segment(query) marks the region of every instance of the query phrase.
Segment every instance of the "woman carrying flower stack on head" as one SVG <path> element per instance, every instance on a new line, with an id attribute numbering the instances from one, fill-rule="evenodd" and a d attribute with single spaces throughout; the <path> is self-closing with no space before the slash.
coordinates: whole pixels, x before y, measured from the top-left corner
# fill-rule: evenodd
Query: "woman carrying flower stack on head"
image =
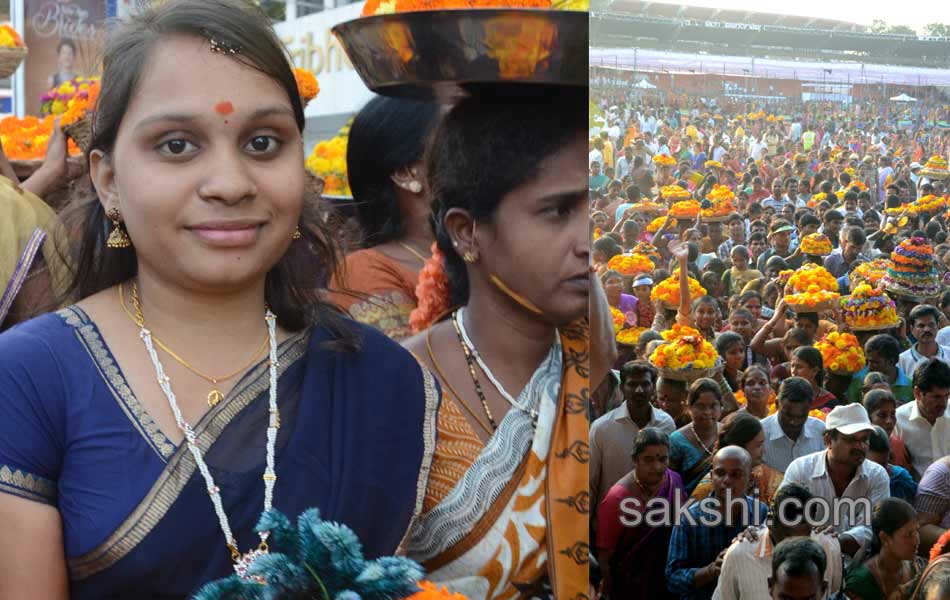
<path id="1" fill-rule="evenodd" d="M 416 522 L 405 547 L 408 555 L 425 566 L 431 579 L 471 598 L 528 596 L 571 598 L 588 592 L 588 517 L 582 495 L 588 487 L 586 456 L 588 425 L 581 399 L 587 396 L 591 379 L 599 383 L 616 357 L 592 356 L 587 323 L 589 289 L 591 285 L 584 162 L 586 125 L 582 117 L 587 91 L 565 86 L 552 96 L 549 91 L 506 90 L 474 95 L 457 104 L 444 118 L 427 153 L 426 174 L 432 196 L 437 249 L 419 284 L 419 306 L 411 321 L 420 333 L 405 344 L 437 376 L 446 392 L 438 416 L 438 441 L 421 516 Z M 613 346 L 613 330 L 603 346 Z M 575 502 L 557 502 L 572 496 Z"/>
<path id="2" fill-rule="evenodd" d="M 433 238 L 430 223 L 430 200 L 424 191 L 422 156 L 427 141 L 438 120 L 439 106 L 435 103 L 378 96 L 370 101 L 357 115 L 351 125 L 347 147 L 347 172 L 357 211 L 362 235 L 362 248 L 347 255 L 344 267 L 330 285 L 334 291 L 333 300 L 356 320 L 378 328 L 394 340 L 401 340 L 412 335 L 408 317 L 417 306 L 416 291 L 420 273 L 430 255 Z"/>
<path id="3" fill-rule="evenodd" d="M 434 444 L 439 386 L 411 355 L 377 331 L 346 319 L 314 284 L 336 269 L 336 253 L 311 201 L 304 200 L 303 110 L 289 58 L 264 13 L 238 0 L 173 0 L 137 15 L 113 31 L 104 53 L 102 85 L 88 166 L 97 195 L 76 206 L 78 240 L 66 298 L 76 304 L 22 324 L 0 335 L 0 463 L 7 476 L 0 490 L 0 514 L 7 525 L 0 536 L 0 598 L 191 598 L 202 585 L 247 566 L 273 583 L 270 525 L 255 532 L 263 511 L 274 508 L 293 519 L 309 508 L 354 530 L 368 559 L 394 554 L 420 511 Z"/>

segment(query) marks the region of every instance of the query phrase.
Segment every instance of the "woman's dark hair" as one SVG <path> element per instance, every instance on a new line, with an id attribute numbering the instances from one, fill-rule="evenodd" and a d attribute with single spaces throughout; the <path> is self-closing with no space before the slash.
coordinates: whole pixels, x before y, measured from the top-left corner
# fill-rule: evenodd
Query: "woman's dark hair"
<path id="1" fill-rule="evenodd" d="M 893 336 L 889 334 L 877 334 L 868 339 L 865 343 L 865 349 L 868 353 L 873 352 L 892 365 L 896 365 L 899 361 L 901 350 L 900 342 Z"/>
<path id="2" fill-rule="evenodd" d="M 890 391 L 879 389 L 874 389 L 866 393 L 863 398 L 862 403 L 868 414 L 871 415 L 885 404 L 889 403 L 896 407 L 897 403 L 896 397 Z"/>
<path id="3" fill-rule="evenodd" d="M 430 196 L 433 200 L 433 218 L 437 244 L 445 258 L 445 269 L 450 289 L 449 306 L 459 306 L 468 303 L 469 287 L 466 265 L 454 247 L 444 222 L 446 214 L 452 208 L 465 209 L 476 223 L 491 223 L 504 196 L 516 188 L 536 177 L 543 161 L 575 140 L 585 140 L 587 121 L 579 116 L 586 114 L 587 96 L 585 89 L 561 88 L 553 90 L 540 86 L 537 90 L 514 93 L 484 91 L 464 99 L 445 116 L 437 128 L 426 153 L 426 173 Z M 581 195 L 586 198 L 585 188 Z"/>
<path id="4" fill-rule="evenodd" d="M 869 450 L 875 452 L 879 452 L 890 453 L 890 446 L 889 437 L 885 430 L 882 427 L 875 425 L 870 433 L 869 440 Z"/>
<path id="5" fill-rule="evenodd" d="M 98 150 L 110 161 L 121 124 L 156 46 L 173 36 L 188 36 L 206 40 L 213 39 L 222 47 L 240 49 L 232 58 L 272 78 L 286 91 L 300 132 L 304 127 L 303 106 L 287 53 L 262 10 L 239 0 L 174 0 L 131 17 L 112 33 L 103 54 L 103 71 L 89 155 Z M 317 211 L 317 198 L 305 198 L 298 228 L 303 238 L 292 243 L 287 252 L 266 276 L 265 298 L 281 326 L 290 331 L 299 331 L 311 325 L 319 325 L 327 329 L 340 347 L 354 349 L 358 342 L 339 310 L 322 299 L 319 282 L 326 282 L 337 269 L 339 252 Z M 135 247 L 118 250 L 106 248 L 109 221 L 99 200 L 94 192 L 63 217 L 68 232 L 81 232 L 78 247 L 66 262 L 74 266 L 61 303 L 74 302 L 132 278 L 138 273 Z M 61 253 L 71 253 L 68 249 L 60 248 Z"/>
<path id="6" fill-rule="evenodd" d="M 618 278 L 622 280 L 623 276 L 617 271 L 612 269 L 609 269 L 599 276 L 602 284 L 606 284 L 607 281 L 612 278 Z"/>
<path id="7" fill-rule="evenodd" d="M 767 369 L 760 365 L 756 364 L 752 364 L 744 371 L 740 380 L 740 389 L 744 386 L 746 381 L 752 373 L 756 372 L 759 373 L 765 377 L 767 383 L 771 384 L 771 378 Z"/>
<path id="8" fill-rule="evenodd" d="M 593 250 L 602 252 L 607 256 L 608 260 L 623 252 L 622 248 L 612 237 L 604 236 L 599 238 L 593 242 Z"/>
<path id="9" fill-rule="evenodd" d="M 758 299 L 760 306 L 763 302 L 762 294 L 757 291 L 750 290 L 750 291 L 741 293 L 738 300 L 738 304 L 743 307 L 749 300 L 754 299 Z"/>
<path id="10" fill-rule="evenodd" d="M 913 506 L 904 500 L 892 497 L 883 499 L 874 509 L 871 519 L 872 533 L 872 540 L 871 555 L 876 555 L 881 550 L 882 544 L 880 540 L 880 534 L 885 533 L 892 536 L 900 529 L 913 520 L 917 519 L 917 514 Z"/>
<path id="11" fill-rule="evenodd" d="M 688 405 L 691 406 L 696 403 L 702 394 L 708 392 L 713 393 L 721 405 L 722 399 L 722 391 L 719 385 L 715 380 L 708 378 L 700 378 L 692 383 L 689 387 L 688 392 Z"/>
<path id="12" fill-rule="evenodd" d="M 406 233 L 405 220 L 400 211 L 396 185 L 390 177 L 393 173 L 422 159 L 427 141 L 438 120 L 440 107 L 433 102 L 377 96 L 365 105 L 355 117 L 351 126 L 347 146 L 347 176 L 353 195 L 363 235 L 363 246 L 371 247 L 402 238 Z"/>
<path id="13" fill-rule="evenodd" d="M 732 346 L 738 343 L 742 343 L 743 339 L 740 335 L 732 331 L 728 331 L 720 334 L 716 338 L 714 343 L 716 351 L 721 357 L 725 357 L 725 355 Z"/>
<path id="14" fill-rule="evenodd" d="M 670 436 L 664 431 L 654 427 L 646 427 L 638 432 L 635 438 L 634 445 L 631 456 L 635 459 L 646 450 L 649 446 L 660 445 L 665 446 L 669 451 L 670 445 Z"/>
<path id="15" fill-rule="evenodd" d="M 736 446 L 743 447 L 754 439 L 763 429 L 761 422 L 758 418 L 747 412 L 734 412 L 727 416 L 723 421 L 723 426 L 721 427 L 714 451 L 729 446 Z"/>

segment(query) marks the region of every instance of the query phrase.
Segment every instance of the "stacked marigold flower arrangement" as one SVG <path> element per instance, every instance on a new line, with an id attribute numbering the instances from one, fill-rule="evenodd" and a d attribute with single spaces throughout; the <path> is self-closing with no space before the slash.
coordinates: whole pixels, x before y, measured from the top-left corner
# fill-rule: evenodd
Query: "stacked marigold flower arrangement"
<path id="1" fill-rule="evenodd" d="M 680 303 L 680 288 L 679 277 L 680 271 L 678 267 L 670 277 L 664 280 L 654 287 L 651 292 L 651 300 L 655 302 L 659 300 L 665 308 L 670 310 L 678 308 Z M 700 285 L 698 281 L 690 277 L 689 280 L 689 289 L 690 301 L 694 300 L 706 294 L 705 288 Z"/>
<path id="2" fill-rule="evenodd" d="M 814 345 L 822 354 L 823 365 L 826 370 L 834 374 L 845 375 L 852 375 L 864 368 L 866 362 L 864 352 L 858 340 L 853 334 L 847 333 L 832 332 L 827 334 Z"/>
<path id="3" fill-rule="evenodd" d="M 670 330 L 665 331 L 661 334 L 666 342 L 655 349 L 649 358 L 649 362 L 655 366 L 664 377 L 684 381 L 690 381 L 710 375 L 713 368 L 717 365 L 718 355 L 712 344 L 705 340 L 700 332 L 690 327 L 677 324 Z"/>
<path id="4" fill-rule="evenodd" d="M 653 157 L 653 162 L 657 165 L 663 167 L 668 167 L 672 166 L 676 164 L 676 160 L 668 154 L 658 154 Z"/>
<path id="5" fill-rule="evenodd" d="M 852 331 L 875 331 L 893 328 L 899 326 L 899 319 L 894 301 L 889 298 L 881 288 L 872 286 L 866 283 L 861 283 L 854 288 L 851 296 L 842 299 L 843 317 L 845 323 Z"/>
<path id="6" fill-rule="evenodd" d="M 695 219 L 701 210 L 700 203 L 695 200 L 686 200 L 673 203 L 672 207 L 670 209 L 669 214 L 678 219 Z"/>
<path id="7" fill-rule="evenodd" d="M 612 257 L 608 262 L 608 268 L 617 272 L 626 277 L 631 277 L 641 273 L 649 273 L 653 271 L 654 267 L 654 263 L 647 257 L 643 255 L 634 253 L 635 254 L 622 254 Z"/>
<path id="8" fill-rule="evenodd" d="M 6 78 L 12 76 L 28 54 L 28 50 L 18 32 L 9 24 L 5 23 L 0 26 L 0 78 Z"/>
<path id="9" fill-rule="evenodd" d="M 819 256 L 826 256 L 831 254 L 833 249 L 830 239 L 826 235 L 819 233 L 815 233 L 804 236 L 802 239 L 801 248 L 802 252 L 808 255 Z"/>
<path id="10" fill-rule="evenodd" d="M 684 200 L 688 200 L 692 197 L 690 192 L 684 188 L 678 185 L 669 185 L 661 188 L 660 194 L 662 198 L 668 201 L 673 202 Z"/>
<path id="11" fill-rule="evenodd" d="M 650 233 L 656 233 L 660 228 L 666 220 L 666 217 L 662 216 L 654 219 L 646 226 L 646 231 Z M 676 219 L 670 219 L 670 227 L 676 227 L 677 223 Z"/>
<path id="12" fill-rule="evenodd" d="M 738 211 L 734 203 L 735 195 L 727 186 L 717 184 L 702 203 L 700 203 L 702 219 L 710 222 L 725 221 L 729 216 Z"/>
<path id="13" fill-rule="evenodd" d="M 806 264 L 799 269 L 790 277 L 786 287 L 785 302 L 798 313 L 817 312 L 831 308 L 839 297 L 837 280 L 827 270 L 820 266 L 812 264 Z"/>

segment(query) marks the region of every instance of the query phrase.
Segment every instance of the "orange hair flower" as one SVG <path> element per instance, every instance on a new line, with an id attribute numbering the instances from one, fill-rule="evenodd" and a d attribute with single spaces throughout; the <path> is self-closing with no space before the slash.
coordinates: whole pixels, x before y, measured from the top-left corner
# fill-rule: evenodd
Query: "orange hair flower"
<path id="1" fill-rule="evenodd" d="M 419 275 L 418 283 L 416 287 L 417 307 L 410 313 L 410 325 L 413 332 L 417 333 L 426 329 L 434 323 L 437 318 L 449 309 L 450 288 L 449 283 L 444 267 L 444 256 L 435 243 L 432 243 L 432 255 L 426 262 Z"/>
<path id="2" fill-rule="evenodd" d="M 293 71 L 299 94 L 304 104 L 316 98 L 320 91 L 319 83 L 313 73 L 308 70 L 294 67 Z"/>

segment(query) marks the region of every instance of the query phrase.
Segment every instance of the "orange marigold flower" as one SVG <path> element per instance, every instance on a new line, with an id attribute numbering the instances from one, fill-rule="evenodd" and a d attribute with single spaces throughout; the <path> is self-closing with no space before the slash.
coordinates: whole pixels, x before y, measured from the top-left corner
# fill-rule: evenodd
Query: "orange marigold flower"
<path id="1" fill-rule="evenodd" d="M 437 318 L 446 312 L 449 308 L 450 289 L 448 279 L 444 269 L 444 256 L 435 243 L 432 243 L 432 255 L 426 262 L 419 275 L 419 280 L 416 288 L 417 306 L 410 314 L 410 325 L 413 332 L 417 333 L 426 329 L 434 323 Z"/>
<path id="2" fill-rule="evenodd" d="M 449 592 L 444 586 L 440 588 L 431 582 L 427 581 L 421 581 L 417 584 L 422 590 L 410 596 L 406 600 L 468 600 L 465 596 L 461 594 Z"/>
<path id="3" fill-rule="evenodd" d="M 316 98 L 320 91 L 319 83 L 313 73 L 308 70 L 294 67 L 293 71 L 299 94 L 304 103 L 306 103 Z"/>

